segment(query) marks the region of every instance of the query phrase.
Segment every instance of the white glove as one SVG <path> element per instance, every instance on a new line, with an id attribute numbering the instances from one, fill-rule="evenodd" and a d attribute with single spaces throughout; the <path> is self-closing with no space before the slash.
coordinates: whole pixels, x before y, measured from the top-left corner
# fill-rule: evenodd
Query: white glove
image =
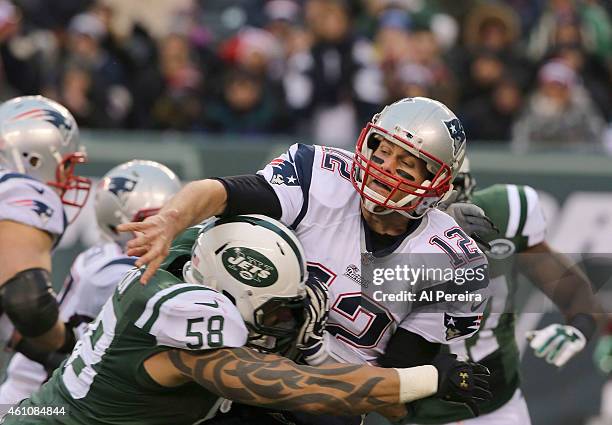
<path id="1" fill-rule="evenodd" d="M 570 359 L 584 348 L 586 344 L 586 339 L 582 332 L 573 326 L 558 324 L 552 324 L 542 329 L 527 332 L 526 336 L 530 343 L 530 347 L 534 350 L 534 354 L 538 357 L 544 357 L 547 362 L 558 367 L 565 365 Z"/>
<path id="2" fill-rule="evenodd" d="M 329 308 L 328 290 L 327 286 L 314 276 L 310 276 L 305 284 L 307 295 L 304 307 L 304 322 L 297 337 L 296 346 L 303 356 L 304 360 L 310 365 L 316 366 L 325 362 L 328 357 L 327 348 L 325 343 L 324 332 L 327 321 Z"/>

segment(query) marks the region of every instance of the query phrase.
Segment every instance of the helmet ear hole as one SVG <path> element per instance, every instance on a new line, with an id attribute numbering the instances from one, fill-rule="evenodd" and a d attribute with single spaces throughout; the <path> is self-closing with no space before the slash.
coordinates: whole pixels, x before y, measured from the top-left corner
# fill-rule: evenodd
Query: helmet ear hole
<path id="1" fill-rule="evenodd" d="M 28 160 L 29 163 L 31 167 L 36 168 L 38 168 L 40 165 L 42 161 L 41 162 L 41 158 L 36 155 L 31 155 Z"/>

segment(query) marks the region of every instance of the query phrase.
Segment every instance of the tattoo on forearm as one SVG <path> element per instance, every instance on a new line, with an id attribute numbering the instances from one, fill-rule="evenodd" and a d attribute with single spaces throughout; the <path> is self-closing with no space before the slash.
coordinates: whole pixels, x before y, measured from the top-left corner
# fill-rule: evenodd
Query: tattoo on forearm
<path id="1" fill-rule="evenodd" d="M 321 413 L 354 414 L 373 410 L 391 403 L 373 395 L 375 387 L 383 381 L 383 377 L 373 376 L 360 385 L 353 384 L 347 376 L 361 367 L 356 365 L 339 365 L 323 369 L 298 365 L 287 359 L 272 355 L 262 354 L 245 348 L 223 349 L 206 352 L 190 352 L 175 350 L 169 352 L 169 357 L 176 369 L 213 393 L 238 402 L 279 409 L 288 410 L 316 411 Z M 309 393 L 302 391 L 308 387 Z"/>

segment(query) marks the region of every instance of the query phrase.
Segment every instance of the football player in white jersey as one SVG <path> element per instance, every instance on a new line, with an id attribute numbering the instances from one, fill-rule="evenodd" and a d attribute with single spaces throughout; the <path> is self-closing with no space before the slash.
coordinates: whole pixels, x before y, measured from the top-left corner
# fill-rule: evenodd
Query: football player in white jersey
<path id="1" fill-rule="evenodd" d="M 405 367 L 424 364 L 440 350 L 440 345 L 468 337 L 478 330 L 484 302 L 488 280 L 486 274 L 487 260 L 471 238 L 460 229 L 451 217 L 434 208 L 452 191 L 451 183 L 465 156 L 466 138 L 460 121 L 445 105 L 427 98 L 407 98 L 385 107 L 362 131 L 354 154 L 335 148 L 297 144 L 254 175 L 209 179 L 190 183 L 156 215 L 142 222 L 119 226 L 119 230 L 141 232 L 128 245 L 128 254 L 141 256 L 136 265 L 149 265 L 141 280 L 146 283 L 167 254 L 172 239 L 186 227 L 214 215 L 224 216 L 245 213 L 258 213 L 277 218 L 293 229 L 304 246 L 310 272 L 328 285 L 331 303 L 325 343 L 308 355 L 306 360 L 311 364 L 319 364 L 333 359 L 348 362 L 366 362 L 384 365 L 399 359 Z M 374 292 L 375 286 L 362 277 L 363 268 L 381 261 L 397 260 L 397 267 L 459 270 L 480 277 L 467 282 L 459 289 L 475 301 L 462 304 L 468 311 L 450 312 L 439 304 L 384 300 Z M 432 279 L 419 281 L 424 291 L 431 288 L 426 282 L 448 292 L 458 288 L 452 280 Z M 398 354 L 401 346 L 411 346 L 411 355 Z M 405 281 L 402 289 L 410 289 L 410 284 Z"/>
<path id="2" fill-rule="evenodd" d="M 123 275 L 134 266 L 135 258 L 127 256 L 123 251 L 127 236 L 116 231 L 116 226 L 122 222 L 140 221 L 159 210 L 181 187 L 180 181 L 173 171 L 162 164 L 153 161 L 133 160 L 115 167 L 103 176 L 96 190 L 95 209 L 98 226 L 102 237 L 100 242 L 78 255 L 74 261 L 58 298 L 60 306 L 60 319 L 76 330 L 78 338 L 82 335 L 87 323 L 91 322 L 98 314 L 106 301 L 111 295 Z M 12 358 L 7 371 L 7 378 L 0 388 L 0 405 L 12 405 L 29 396 L 47 379 L 48 372 L 56 368 L 67 355 L 61 353 L 43 354 L 35 361 L 17 352 Z"/>
<path id="3" fill-rule="evenodd" d="M 0 342 L 3 346 L 9 343 L 15 351 L 25 352 L 41 350 L 50 351 L 69 349 L 74 343 L 74 335 L 65 325 L 59 316 L 59 307 L 51 283 L 51 252 L 59 241 L 68 223 L 64 205 L 76 207 L 77 214 L 85 203 L 91 184 L 89 180 L 74 174 L 75 166 L 86 161 L 86 155 L 80 143 L 77 124 L 69 111 L 60 104 L 40 96 L 25 96 L 9 100 L 0 105 L 0 291 L 3 315 L 0 321 Z"/>

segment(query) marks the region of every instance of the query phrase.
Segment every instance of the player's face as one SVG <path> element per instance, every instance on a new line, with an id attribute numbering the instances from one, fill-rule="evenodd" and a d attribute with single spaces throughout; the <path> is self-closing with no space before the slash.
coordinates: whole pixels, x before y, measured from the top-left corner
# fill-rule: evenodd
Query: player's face
<path id="1" fill-rule="evenodd" d="M 407 181 L 420 185 L 426 180 L 428 174 L 426 168 L 426 163 L 396 144 L 382 140 L 379 145 L 373 153 L 371 160 L 386 172 Z M 370 169 L 370 175 L 366 183 L 367 187 L 386 197 L 393 190 L 390 186 L 384 183 L 384 176 L 374 169 Z M 396 202 L 406 196 L 403 192 L 397 191 L 390 200 Z M 376 179 L 377 175 L 381 177 L 381 180 Z"/>
<path id="2" fill-rule="evenodd" d="M 296 324 L 294 312 L 286 306 L 269 302 L 263 310 L 262 324 L 265 326 L 272 326 L 289 329 L 295 328 Z"/>

